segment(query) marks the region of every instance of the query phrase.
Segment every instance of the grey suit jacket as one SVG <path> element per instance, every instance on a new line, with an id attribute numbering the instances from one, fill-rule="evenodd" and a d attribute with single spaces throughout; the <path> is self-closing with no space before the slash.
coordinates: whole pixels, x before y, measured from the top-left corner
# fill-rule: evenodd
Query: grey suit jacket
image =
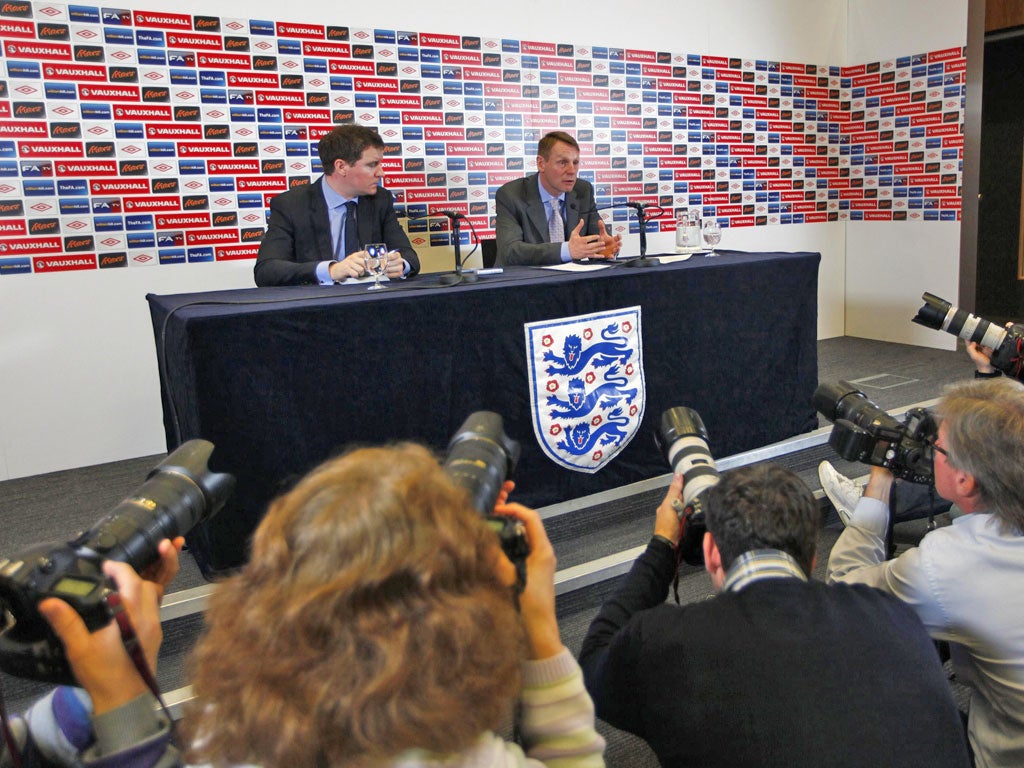
<path id="1" fill-rule="evenodd" d="M 561 244 L 549 242 L 546 211 L 538 187 L 537 173 L 505 183 L 495 195 L 496 213 L 496 265 L 548 265 L 561 263 Z M 597 235 L 599 215 L 595 210 L 595 199 L 592 184 L 578 179 L 572 191 L 565 193 L 566 236 L 573 230 L 583 217 L 584 223 L 582 235 Z"/>
<path id="2" fill-rule="evenodd" d="M 289 190 L 271 199 L 268 229 L 261 243 L 254 269 L 255 283 L 260 287 L 317 283 L 316 267 L 320 262 L 334 259 L 328 211 L 323 195 L 321 176 L 316 182 Z M 385 242 L 390 250 L 398 250 L 411 267 L 408 276 L 416 275 L 420 268 L 419 259 L 395 214 L 393 194 L 384 188 L 378 188 L 377 194 L 359 197 L 357 221 L 359 243 Z"/>

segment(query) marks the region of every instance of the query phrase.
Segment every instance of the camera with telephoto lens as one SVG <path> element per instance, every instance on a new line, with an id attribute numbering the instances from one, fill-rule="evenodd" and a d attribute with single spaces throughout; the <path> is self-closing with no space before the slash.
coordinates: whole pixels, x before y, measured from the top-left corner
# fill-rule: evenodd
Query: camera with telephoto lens
<path id="1" fill-rule="evenodd" d="M 479 411 L 471 414 L 449 441 L 443 467 L 454 482 L 468 492 L 472 506 L 498 535 L 503 550 L 516 569 L 525 584 L 525 560 L 530 552 L 523 523 L 510 517 L 494 515 L 494 507 L 506 479 L 514 470 L 521 452 L 520 444 L 504 433 L 502 416 L 491 411 Z"/>
<path id="2" fill-rule="evenodd" d="M 1024 325 L 1016 324 L 1005 328 L 978 317 L 966 311 L 953 306 L 949 302 L 926 292 L 921 296 L 925 303 L 911 321 L 932 329 L 946 331 L 968 342 L 974 342 L 993 350 L 991 362 L 994 367 L 1015 378 L 1024 380 Z"/>
<path id="3" fill-rule="evenodd" d="M 150 472 L 146 481 L 95 525 L 68 542 L 37 544 L 0 563 L 0 669 L 19 677 L 61 684 L 76 684 L 61 643 L 37 608 L 39 601 L 53 596 L 71 604 L 91 632 L 105 626 L 114 618 L 116 585 L 102 572 L 102 563 L 107 559 L 129 563 L 138 572 L 159 560 L 158 544 L 164 539 L 174 539 L 221 509 L 235 487 L 234 476 L 210 472 L 208 462 L 214 446 L 206 440 L 191 440 L 180 446 Z"/>
<path id="4" fill-rule="evenodd" d="M 933 480 L 933 446 L 938 433 L 937 424 L 930 412 L 921 408 L 909 409 L 902 423 L 874 404 L 863 393 L 847 382 L 841 381 L 837 384 L 820 384 L 814 392 L 812 402 L 817 411 L 834 423 L 828 443 L 842 458 L 888 469 L 895 477 L 919 484 L 931 484 Z"/>
<path id="5" fill-rule="evenodd" d="M 719 483 L 719 473 L 707 445 L 708 434 L 700 416 L 695 410 L 685 407 L 674 407 L 663 412 L 655 438 L 658 447 L 666 456 L 675 473 L 683 476 L 682 503 L 683 534 L 679 544 L 678 551 L 685 562 L 692 565 L 703 564 L 703 540 L 706 529 L 704 504 L 707 490 Z"/>

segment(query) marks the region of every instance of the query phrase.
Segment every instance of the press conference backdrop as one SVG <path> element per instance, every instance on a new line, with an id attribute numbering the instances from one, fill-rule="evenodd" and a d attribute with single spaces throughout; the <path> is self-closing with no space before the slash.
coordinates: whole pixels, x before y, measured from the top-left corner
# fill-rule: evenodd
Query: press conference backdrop
<path id="1" fill-rule="evenodd" d="M 356 122 L 377 126 L 385 140 L 387 184 L 410 216 L 425 214 L 433 205 L 464 212 L 482 237 L 493 233 L 492 196 L 498 185 L 531 170 L 536 139 L 550 129 L 568 129 L 581 141 L 584 177 L 595 181 L 598 205 L 626 199 L 659 205 L 670 215 L 649 222 L 651 232 L 674 229 L 673 211 L 691 206 L 731 227 L 835 221 L 956 221 L 959 213 L 965 59 L 961 46 L 846 67 L 826 62 L 794 62 L 613 47 L 310 23 L 12 1 L 0 9 L 5 75 L 0 94 L 0 233 L 5 236 L 0 275 L 253 259 L 263 232 L 266 205 L 275 194 L 310 181 L 320 172 L 315 143 L 334 124 Z M 409 222 L 413 246 L 448 245 L 447 220 Z M 607 212 L 616 232 L 637 231 L 628 209 Z"/>

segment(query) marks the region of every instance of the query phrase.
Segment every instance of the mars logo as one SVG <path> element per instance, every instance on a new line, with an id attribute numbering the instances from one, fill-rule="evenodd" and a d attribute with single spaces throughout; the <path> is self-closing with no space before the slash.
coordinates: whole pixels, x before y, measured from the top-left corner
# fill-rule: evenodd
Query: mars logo
<path id="1" fill-rule="evenodd" d="M 556 55 L 570 57 L 574 56 L 574 46 L 567 44 L 559 44 L 556 51 Z"/>
<path id="2" fill-rule="evenodd" d="M 132 176 L 145 175 L 149 172 L 146 161 L 120 161 L 119 166 L 119 174 L 123 176 Z"/>
<path id="3" fill-rule="evenodd" d="M 161 193 L 166 194 L 177 193 L 179 189 L 179 181 L 176 179 L 151 179 L 151 189 L 154 194 Z"/>
<path id="4" fill-rule="evenodd" d="M 342 124 L 350 124 L 355 122 L 354 111 L 352 110 L 332 110 L 332 121 L 335 125 Z"/>
<path id="5" fill-rule="evenodd" d="M 389 62 L 376 62 L 376 72 L 377 76 L 386 76 L 393 77 L 397 76 L 397 64 Z"/>
<path id="6" fill-rule="evenodd" d="M 39 219 L 30 221 L 28 230 L 30 235 L 38 235 L 51 234 L 59 232 L 59 223 L 57 219 Z"/>
<path id="7" fill-rule="evenodd" d="M 284 173 L 284 159 L 264 159 L 261 163 L 261 174 L 267 174 Z"/>
<path id="8" fill-rule="evenodd" d="M 201 16 L 193 16 L 193 27 L 195 31 L 216 32 L 220 32 L 220 19 L 217 17 Z"/>
<path id="9" fill-rule="evenodd" d="M 45 108 L 43 103 L 39 102 L 14 102 L 13 116 L 17 118 L 41 118 L 45 117 Z"/>
<path id="10" fill-rule="evenodd" d="M 502 70 L 502 82 L 511 82 L 516 83 L 521 82 L 521 74 L 519 70 Z"/>
<path id="11" fill-rule="evenodd" d="M 201 116 L 199 108 L 191 106 L 175 106 L 173 114 L 173 119 L 176 121 L 199 121 Z"/>
<path id="12" fill-rule="evenodd" d="M 119 82 L 138 83 L 138 72 L 136 68 L 130 67 L 108 67 L 108 78 L 111 83 Z"/>
<path id="13" fill-rule="evenodd" d="M 99 260 L 99 269 L 125 267 L 127 264 L 127 257 L 126 252 L 113 252 L 100 255 Z"/>
<path id="14" fill-rule="evenodd" d="M 351 51 L 352 58 L 357 59 L 372 59 L 374 56 L 374 49 L 372 45 L 353 45 Z"/>
<path id="15" fill-rule="evenodd" d="M 94 238 L 91 236 L 72 236 L 64 237 L 63 244 L 65 252 L 77 252 L 90 251 L 94 249 Z"/>
<path id="16" fill-rule="evenodd" d="M 306 93 L 306 106 L 327 106 L 329 97 L 329 95 L 325 93 Z"/>
<path id="17" fill-rule="evenodd" d="M 237 142 L 233 144 L 233 157 L 245 157 L 256 156 L 258 152 L 258 145 L 254 142 L 247 142 L 243 143 Z"/>
<path id="18" fill-rule="evenodd" d="M 50 123 L 51 138 L 81 138 L 81 126 L 77 123 Z"/>
<path id="19" fill-rule="evenodd" d="M 432 109 L 434 110 L 442 108 L 442 98 L 435 96 L 424 96 L 422 99 L 422 105 L 423 109 Z"/>
<path id="20" fill-rule="evenodd" d="M 226 139 L 229 135 L 229 127 L 225 125 L 204 125 L 204 138 L 208 140 L 213 139 Z"/>
<path id="21" fill-rule="evenodd" d="M 468 128 L 465 132 L 465 139 L 468 141 L 484 141 L 484 129 L 480 128 Z"/>
<path id="22" fill-rule="evenodd" d="M 143 102 L 168 102 L 170 98 L 169 87 L 158 87 L 148 86 L 143 88 L 141 96 Z"/>
<path id="23" fill-rule="evenodd" d="M 447 175 L 444 173 L 433 173 L 426 176 L 426 182 L 427 186 L 445 186 L 447 183 Z"/>
<path id="24" fill-rule="evenodd" d="M 224 51 L 249 51 L 250 47 L 250 40 L 246 37 L 224 37 L 223 42 Z"/>
<path id="25" fill-rule="evenodd" d="M 0 8 L 0 16 L 22 18 L 31 18 L 32 14 L 31 3 L 27 2 L 4 2 Z"/>
<path id="26" fill-rule="evenodd" d="M 300 75 L 280 75 L 280 85 L 282 89 L 302 89 L 304 86 L 304 78 Z"/>
<path id="27" fill-rule="evenodd" d="M 421 88 L 420 81 L 416 80 L 400 80 L 399 90 L 403 93 L 420 93 Z"/>
<path id="28" fill-rule="evenodd" d="M 209 208 L 209 202 L 207 196 L 203 195 L 196 195 L 192 196 L 186 196 L 182 197 L 182 210 L 205 210 Z"/>
<path id="29" fill-rule="evenodd" d="M 22 200 L 0 200 L 0 217 L 19 216 L 24 215 L 24 205 Z"/>
<path id="30" fill-rule="evenodd" d="M 37 38 L 41 40 L 55 40 L 66 41 L 70 39 L 69 27 L 64 24 L 59 24 L 37 23 Z"/>
<path id="31" fill-rule="evenodd" d="M 340 26 L 328 26 L 326 29 L 326 39 L 332 41 L 346 41 L 350 39 L 350 32 L 348 27 Z"/>
<path id="32" fill-rule="evenodd" d="M 448 199 L 451 201 L 466 201 L 468 196 L 466 188 L 462 187 L 458 188 L 452 188 L 448 190 Z"/>
<path id="33" fill-rule="evenodd" d="M 290 177 L 288 180 L 288 189 L 291 189 L 303 186 L 308 186 L 310 183 L 310 177 Z"/>
<path id="34" fill-rule="evenodd" d="M 235 212 L 215 213 L 212 218 L 212 226 L 216 227 L 231 226 L 235 226 L 237 223 L 237 213 Z"/>
<path id="35" fill-rule="evenodd" d="M 444 125 L 464 125 L 464 114 L 460 112 L 451 112 L 449 113 L 445 113 L 444 118 L 445 116 Z"/>
<path id="36" fill-rule="evenodd" d="M 272 71 L 277 69 L 278 63 L 277 58 L 272 56 L 254 56 L 252 60 L 252 66 L 253 70 L 262 71 Z M 283 85 L 281 87 L 289 87 Z"/>
<path id="37" fill-rule="evenodd" d="M 75 61 L 104 61 L 104 48 L 99 46 L 77 45 L 73 47 L 73 57 Z"/>
<path id="38" fill-rule="evenodd" d="M 586 473 L 597 472 L 628 445 L 638 430 L 644 414 L 645 394 L 641 336 L 641 308 L 637 306 L 614 311 L 525 324 L 524 329 L 530 384 L 532 419 L 537 440 L 546 455 L 561 466 Z"/>
<path id="39" fill-rule="evenodd" d="M 425 162 L 423 158 L 408 158 L 404 160 L 404 170 L 408 172 L 417 171 L 423 171 L 425 168 Z"/>
<path id="40" fill-rule="evenodd" d="M 241 242 L 257 242 L 262 240 L 265 231 L 261 228 L 243 228 L 240 232 L 240 238 Z"/>

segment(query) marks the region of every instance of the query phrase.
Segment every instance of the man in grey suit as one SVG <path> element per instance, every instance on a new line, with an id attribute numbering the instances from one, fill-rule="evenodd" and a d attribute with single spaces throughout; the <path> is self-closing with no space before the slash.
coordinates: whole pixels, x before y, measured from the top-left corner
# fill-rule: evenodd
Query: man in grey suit
<path id="1" fill-rule="evenodd" d="M 611 237 L 596 209 L 593 187 L 589 182 L 577 178 L 580 152 L 578 142 L 570 135 L 562 131 L 547 133 L 539 142 L 536 161 L 538 172 L 505 184 L 495 193 L 497 265 L 553 265 L 586 259 L 612 259 L 621 246 L 621 236 Z"/>
<path id="2" fill-rule="evenodd" d="M 384 242 L 389 250 L 387 277 L 394 279 L 415 275 L 420 267 L 418 257 L 395 215 L 393 194 L 379 185 L 384 175 L 381 164 L 384 142 L 374 130 L 360 125 L 344 125 L 335 128 L 320 139 L 317 149 L 325 174 L 313 184 L 301 186 L 278 195 L 271 201 L 269 225 L 261 244 L 254 269 L 256 286 L 312 284 L 330 284 L 365 274 L 363 244 Z"/>

